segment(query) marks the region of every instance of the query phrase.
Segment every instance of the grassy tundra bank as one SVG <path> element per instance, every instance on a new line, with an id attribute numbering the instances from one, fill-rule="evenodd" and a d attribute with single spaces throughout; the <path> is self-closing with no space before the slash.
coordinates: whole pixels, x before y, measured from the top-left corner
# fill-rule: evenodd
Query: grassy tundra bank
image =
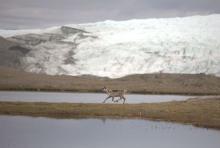
<path id="1" fill-rule="evenodd" d="M 128 89 L 129 93 L 133 93 L 170 94 L 178 94 L 201 95 L 220 95 L 220 77 L 210 76 L 212 75 L 196 74 L 140 74 L 132 75 L 116 79 L 111 79 L 103 77 L 87 76 L 51 76 L 43 74 L 35 74 L 13 69 L 13 68 L 0 67 L 0 90 L 30 90 L 53 91 L 64 91 L 87 92 L 100 92 L 102 87 L 105 86 L 109 87 L 113 89 Z"/>
<path id="2" fill-rule="evenodd" d="M 143 118 L 155 120 L 160 120 L 191 124 L 198 126 L 210 128 L 215 128 L 220 129 L 220 98 L 215 98 L 211 99 L 190 99 L 186 101 L 177 101 L 162 103 L 133 104 L 85 104 L 63 103 L 38 103 L 16 102 L 0 102 L 0 115 L 15 115 L 38 116 L 58 118 L 95 118 L 99 117 L 132 118 Z"/>

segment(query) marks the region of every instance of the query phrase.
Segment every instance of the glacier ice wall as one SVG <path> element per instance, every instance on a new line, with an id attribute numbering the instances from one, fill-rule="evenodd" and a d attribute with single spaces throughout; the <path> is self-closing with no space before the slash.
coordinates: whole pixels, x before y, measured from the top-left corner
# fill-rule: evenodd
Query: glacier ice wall
<path id="1" fill-rule="evenodd" d="M 8 37 L 12 40 L 20 43 L 33 49 L 26 57 L 22 59 L 25 70 L 33 72 L 40 72 L 54 75 L 59 74 L 77 75 L 88 74 L 100 76 L 106 76 L 115 78 L 131 74 L 156 73 L 154 72 L 171 73 L 201 73 L 212 74 L 220 76 L 220 14 L 216 14 L 205 16 L 195 16 L 180 18 L 148 19 L 139 20 L 117 21 L 108 21 L 85 24 L 75 24 L 58 27 L 49 28 L 45 30 L 35 30 L 27 32 L 26 31 L 10 33 L 1 30 L 0 35 Z"/>

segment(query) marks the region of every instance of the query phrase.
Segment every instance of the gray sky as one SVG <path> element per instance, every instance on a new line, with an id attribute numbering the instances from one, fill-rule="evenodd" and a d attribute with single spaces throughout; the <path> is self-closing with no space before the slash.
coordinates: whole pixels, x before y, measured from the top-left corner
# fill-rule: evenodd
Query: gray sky
<path id="1" fill-rule="evenodd" d="M 220 13 L 220 0 L 0 0 L 0 28 L 8 29 L 35 28 L 40 28 L 47 27 L 55 25 L 63 25 L 71 23 L 81 23 L 101 21 L 110 19 L 113 20 L 124 20 L 138 18 L 171 17 L 180 16 L 186 16 L 199 14 L 202 15 L 216 13 Z"/>

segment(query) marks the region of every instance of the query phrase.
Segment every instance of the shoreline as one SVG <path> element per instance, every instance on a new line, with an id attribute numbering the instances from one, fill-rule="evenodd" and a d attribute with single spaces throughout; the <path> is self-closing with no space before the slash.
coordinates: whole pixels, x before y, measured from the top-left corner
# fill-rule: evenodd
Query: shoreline
<path id="1" fill-rule="evenodd" d="M 159 103 L 153 103 L 131 104 L 111 104 L 83 103 L 57 103 L 35 102 L 0 102 L 0 115 L 17 115 L 37 117 L 45 117 L 66 119 L 67 118 L 119 118 L 144 119 L 160 121 L 177 122 L 175 123 L 189 124 L 200 127 L 208 128 L 212 128 L 220 130 L 220 97 L 216 98 L 210 99 L 190 99 L 186 101 L 175 101 Z"/>

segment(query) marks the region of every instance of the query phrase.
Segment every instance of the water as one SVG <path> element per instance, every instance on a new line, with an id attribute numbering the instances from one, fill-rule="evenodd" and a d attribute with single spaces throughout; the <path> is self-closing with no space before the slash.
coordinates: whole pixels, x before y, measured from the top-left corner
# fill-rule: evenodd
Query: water
<path id="1" fill-rule="evenodd" d="M 17 101 L 38 102 L 58 102 L 79 103 L 100 103 L 107 97 L 106 94 L 102 93 L 79 93 L 59 92 L 38 92 L 18 91 L 0 91 L 0 101 Z M 187 99 L 192 97 L 192 96 L 172 95 L 146 95 L 132 94 L 128 94 L 124 96 L 127 98 L 126 103 L 150 103 L 159 102 L 176 101 L 187 100 Z M 107 102 L 107 103 L 111 103 L 111 99 L 110 98 Z"/>
<path id="2" fill-rule="evenodd" d="M 178 148 L 219 148 L 220 144 L 220 131 L 201 128 L 194 127 L 190 125 L 184 125 L 165 122 L 158 122 L 145 120 L 129 119 L 118 120 L 110 119 L 63 119 L 37 118 L 18 116 L 0 116 L 0 147 L 3 148 L 71 148 L 120 148 L 124 147 L 129 148 L 142 148 L 146 147 L 153 148 L 169 148 L 173 147 Z"/>

